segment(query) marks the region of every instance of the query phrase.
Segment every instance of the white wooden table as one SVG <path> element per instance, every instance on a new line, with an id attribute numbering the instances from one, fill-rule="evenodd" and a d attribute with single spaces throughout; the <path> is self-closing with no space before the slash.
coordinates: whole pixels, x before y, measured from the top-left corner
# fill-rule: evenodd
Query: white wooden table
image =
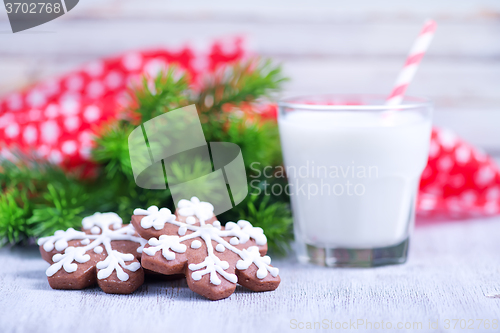
<path id="1" fill-rule="evenodd" d="M 500 217 L 463 222 L 451 222 L 417 227 L 411 245 L 409 262 L 405 265 L 368 269 L 333 269 L 298 264 L 292 257 L 273 260 L 281 270 L 282 283 L 275 292 L 255 293 L 239 288 L 227 299 L 215 302 L 209 301 L 190 291 L 184 280 L 148 282 L 132 295 L 107 295 L 97 288 L 80 291 L 57 291 L 49 288 L 44 271 L 49 265 L 42 260 L 36 247 L 4 248 L 0 250 L 0 332 L 139 332 L 261 332 L 314 331 L 299 328 L 300 323 L 330 321 L 337 323 L 364 320 L 365 324 L 358 326 L 359 331 L 366 331 L 368 321 L 375 325 L 392 323 L 392 331 L 445 332 L 462 331 L 457 324 L 457 329 L 445 329 L 446 319 L 489 319 L 500 319 L 500 299 L 493 296 L 500 293 Z M 439 330 L 429 330 L 429 322 L 439 321 Z M 398 324 L 416 326 L 410 329 L 395 330 Z M 499 331 L 482 327 L 471 331 Z M 422 329 L 417 328 L 422 322 Z"/>

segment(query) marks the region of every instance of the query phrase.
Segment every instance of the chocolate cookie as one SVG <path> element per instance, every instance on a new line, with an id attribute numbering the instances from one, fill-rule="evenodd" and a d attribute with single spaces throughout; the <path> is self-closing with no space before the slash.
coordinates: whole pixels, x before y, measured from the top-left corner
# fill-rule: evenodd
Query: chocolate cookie
<path id="1" fill-rule="evenodd" d="M 144 272 L 139 261 L 144 246 L 147 242 L 139 236 L 132 225 L 122 225 L 122 220 L 116 213 L 96 213 L 82 220 L 82 232 L 71 228 L 65 231 L 61 230 L 55 232 L 53 236 L 41 238 L 38 241 L 42 258 L 51 264 L 46 273 L 50 286 L 55 289 L 81 289 L 97 284 L 105 293 L 130 294 L 144 283 Z"/>
<path id="2" fill-rule="evenodd" d="M 275 290 L 280 283 L 279 270 L 270 265 L 271 258 L 265 255 L 267 251 L 267 240 L 261 228 L 253 227 L 250 222 L 241 220 L 237 223 L 229 222 L 223 227 L 213 214 L 213 206 L 208 203 L 200 202 L 196 197 L 190 200 L 181 200 L 175 215 L 165 208 L 159 209 L 155 205 L 146 209 L 135 209 L 132 218 L 132 223 L 140 235 L 150 240 L 143 250 L 141 262 L 144 268 L 167 275 L 176 274 L 185 274 L 189 288 L 195 292 L 212 300 L 218 300 L 230 296 L 234 291 L 237 283 L 253 291 L 266 291 Z"/>

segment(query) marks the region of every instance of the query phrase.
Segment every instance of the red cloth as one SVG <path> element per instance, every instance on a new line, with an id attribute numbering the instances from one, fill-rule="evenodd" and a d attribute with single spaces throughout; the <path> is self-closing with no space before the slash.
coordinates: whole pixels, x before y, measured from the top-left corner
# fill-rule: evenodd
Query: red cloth
<path id="1" fill-rule="evenodd" d="M 170 64 L 176 64 L 188 73 L 192 85 L 198 86 L 200 73 L 213 71 L 219 66 L 242 59 L 245 55 L 239 38 L 229 44 L 215 42 L 207 54 L 198 54 L 188 47 L 176 52 L 161 49 L 127 53 L 120 56 L 96 61 L 57 79 L 43 82 L 21 92 L 11 94 L 0 100 L 0 140 L 2 157 L 7 158 L 11 156 L 10 148 L 15 146 L 26 152 L 34 152 L 39 156 L 69 168 L 89 164 L 89 153 L 92 146 L 91 137 L 103 124 L 116 118 L 125 103 L 127 87 L 144 73 L 153 75 Z M 447 130 L 433 128 L 428 164 L 422 176 L 417 204 L 417 213 L 427 216 L 465 217 L 473 215 L 492 215 L 500 212 L 500 172 L 491 159 Z M 246 105 L 241 108 L 246 112 L 257 112 L 262 119 L 276 119 L 277 110 L 275 105 L 264 105 L 257 109 Z"/>

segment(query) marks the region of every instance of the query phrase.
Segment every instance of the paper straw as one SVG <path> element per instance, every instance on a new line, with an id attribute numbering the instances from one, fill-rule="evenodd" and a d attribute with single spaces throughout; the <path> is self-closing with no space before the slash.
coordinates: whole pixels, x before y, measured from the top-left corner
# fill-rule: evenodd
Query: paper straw
<path id="1" fill-rule="evenodd" d="M 414 77 L 419 65 L 433 38 L 436 28 L 436 23 L 432 20 L 425 21 L 425 23 L 420 33 L 415 41 L 407 58 L 406 62 L 397 79 L 394 88 L 391 93 L 386 102 L 386 105 L 397 105 L 401 104 L 405 93 L 408 86 Z"/>

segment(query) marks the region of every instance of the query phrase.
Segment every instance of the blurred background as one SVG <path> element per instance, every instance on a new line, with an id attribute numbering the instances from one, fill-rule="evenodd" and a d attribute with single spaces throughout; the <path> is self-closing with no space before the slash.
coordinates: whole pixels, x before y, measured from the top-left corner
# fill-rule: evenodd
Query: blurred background
<path id="1" fill-rule="evenodd" d="M 41 80 L 77 68 L 87 61 L 133 49 L 163 46 L 174 49 L 189 45 L 202 53 L 213 40 L 242 36 L 247 49 L 257 54 L 271 58 L 283 64 L 285 74 L 292 79 L 286 85 L 285 95 L 312 93 L 377 93 L 388 94 L 412 43 L 426 18 L 432 18 L 438 22 L 438 32 L 407 94 L 431 97 L 436 104 L 435 123 L 452 129 L 468 141 L 481 147 L 496 158 L 500 157 L 500 0 L 422 0 L 412 3 L 394 0 L 371 1 L 367 0 L 343 1 L 319 0 L 311 1 L 287 0 L 239 2 L 224 0 L 205 1 L 201 0 L 179 1 L 151 0 L 145 1 L 123 0 L 82 0 L 75 9 L 62 17 L 47 24 L 12 35 L 5 10 L 0 10 L 0 97 L 10 92 Z"/>

